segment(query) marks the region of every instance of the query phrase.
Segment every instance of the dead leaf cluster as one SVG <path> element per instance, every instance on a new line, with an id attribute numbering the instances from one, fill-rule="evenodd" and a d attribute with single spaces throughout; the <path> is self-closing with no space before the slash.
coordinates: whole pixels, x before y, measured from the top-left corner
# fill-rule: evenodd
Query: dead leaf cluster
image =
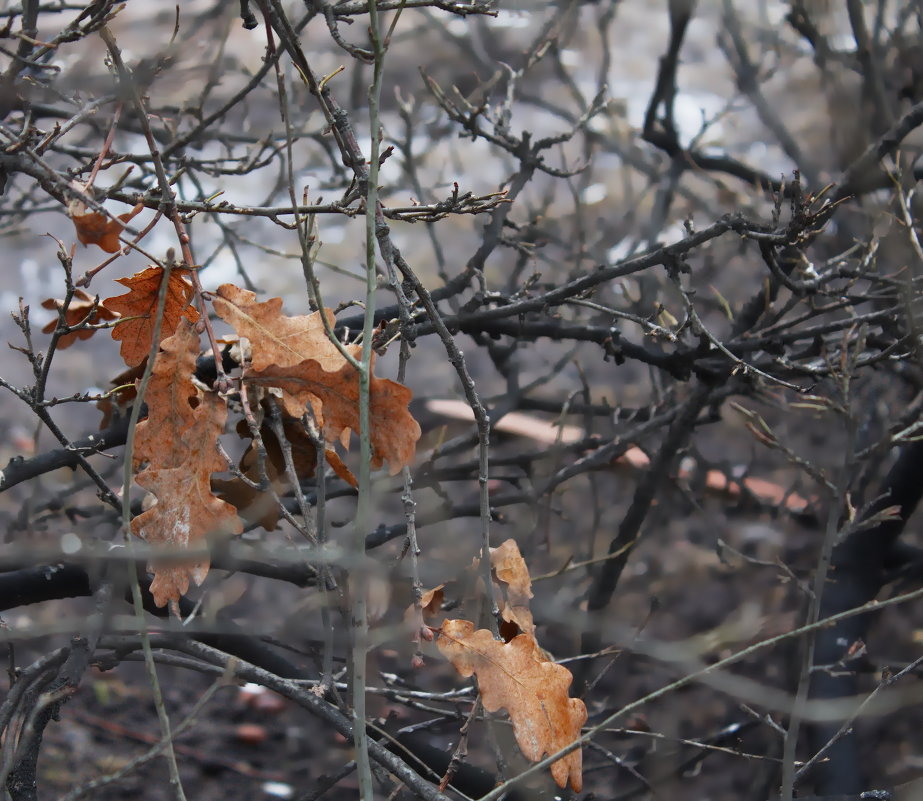
<path id="1" fill-rule="evenodd" d="M 150 493 L 145 510 L 132 521 L 132 532 L 169 554 L 153 560 L 151 592 L 159 605 L 175 602 L 188 590 L 190 580 L 199 585 L 210 568 L 207 556 L 184 560 L 182 552 L 205 545 L 209 537 L 240 534 L 245 522 L 271 530 L 279 524 L 280 498 L 296 484 L 314 476 L 318 465 L 317 450 L 322 446 L 325 465 L 354 488 L 358 482 L 337 449 L 348 450 L 352 433 L 359 432 L 360 373 L 355 364 L 360 348 L 334 342 L 328 332 L 335 321 L 331 310 L 295 317 L 283 315 L 281 297 L 258 303 L 256 294 L 225 283 L 211 298 L 214 312 L 233 329 L 241 362 L 231 379 L 235 389 L 223 395 L 194 378 L 200 352 L 199 311 L 195 306 L 190 269 L 152 265 L 130 277 L 118 280 L 129 292 L 100 302 L 78 289 L 63 313 L 66 324 L 73 327 L 113 320 L 112 335 L 129 370 L 115 380 L 120 388 L 100 402 L 106 425 L 119 408 L 135 400 L 135 389 L 154 345 L 158 350 L 144 398 L 148 416 L 138 425 L 132 454 L 137 483 Z M 408 410 L 412 392 L 399 383 L 371 375 L 370 380 L 370 435 L 373 469 L 386 465 L 393 475 L 413 460 L 421 429 Z M 228 404 L 232 397 L 245 403 L 245 419 L 239 419 L 234 429 L 246 443 L 235 477 L 219 477 L 231 467 L 217 445 L 228 421 Z M 90 337 L 97 328 L 82 328 L 59 337 L 59 348 Z M 162 318 L 158 326 L 157 313 L 163 280 L 167 280 Z M 46 308 L 64 309 L 63 301 L 47 300 Z M 80 231 L 82 215 L 72 215 Z M 57 321 L 45 330 L 55 331 Z"/>

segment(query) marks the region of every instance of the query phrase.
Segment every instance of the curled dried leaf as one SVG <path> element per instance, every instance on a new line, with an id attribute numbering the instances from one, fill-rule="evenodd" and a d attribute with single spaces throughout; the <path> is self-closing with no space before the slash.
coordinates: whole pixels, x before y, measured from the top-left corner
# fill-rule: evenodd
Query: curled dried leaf
<path id="1" fill-rule="evenodd" d="M 526 758 L 537 761 L 570 745 L 579 739 L 582 727 L 588 718 L 584 701 L 568 697 L 572 675 L 565 667 L 549 661 L 533 636 L 527 633 L 520 634 L 508 643 L 495 640 L 487 629 L 475 630 L 474 624 L 465 620 L 446 620 L 440 629 L 437 644 L 441 652 L 462 676 L 476 676 L 484 708 L 491 712 L 504 708 L 510 716 L 518 745 Z M 572 789 L 578 793 L 582 787 L 582 752 L 578 748 L 551 764 L 551 774 L 560 788 L 569 782 Z"/>
<path id="2" fill-rule="evenodd" d="M 412 628 L 420 628 L 424 621 L 433 619 L 440 612 L 444 599 L 444 583 L 433 588 L 422 592 L 419 608 L 414 604 L 409 605 L 404 612 L 404 621 Z"/>
<path id="3" fill-rule="evenodd" d="M 125 226 L 119 223 L 127 224 L 144 209 L 144 204 L 140 202 L 133 207 L 131 211 L 118 215 L 114 218 L 90 209 L 83 200 L 75 197 L 67 203 L 67 213 L 75 225 L 78 240 L 85 245 L 95 244 L 107 253 L 116 253 L 121 247 L 119 238 Z M 75 180 L 71 186 L 85 195 L 89 191 L 89 187 Z"/>
<path id="4" fill-rule="evenodd" d="M 288 414 L 295 417 L 300 416 L 309 405 L 326 439 L 331 444 L 348 439 L 349 432 L 359 429 L 359 374 L 350 364 L 343 362 L 338 370 L 330 372 L 313 359 L 287 367 L 272 366 L 250 373 L 247 379 L 250 384 L 264 388 L 273 387 L 281 389 L 283 403 Z M 370 412 L 372 455 L 372 468 L 379 469 L 386 460 L 393 475 L 411 462 L 415 454 L 416 443 L 420 436 L 420 426 L 407 409 L 413 393 L 398 382 L 372 377 L 370 392 Z"/>
<path id="5" fill-rule="evenodd" d="M 108 309 L 81 289 L 76 289 L 70 303 L 64 313 L 64 320 L 67 325 L 72 327 L 84 324 L 95 325 L 103 322 L 118 319 L 118 314 Z M 57 342 L 57 349 L 62 350 L 68 348 L 77 341 L 89 339 L 97 330 L 93 328 L 84 328 L 61 336 Z M 42 308 L 60 311 L 64 306 L 64 300 L 49 298 L 42 302 Z M 53 334 L 59 321 L 53 320 L 42 329 L 44 334 Z"/>
<path id="6" fill-rule="evenodd" d="M 333 325 L 333 312 L 327 308 L 310 315 L 290 317 L 283 314 L 281 297 L 258 303 L 254 293 L 229 284 L 220 286 L 213 301 L 215 312 L 249 342 L 252 370 L 247 371 L 246 380 L 253 387 L 273 391 L 280 395 L 287 415 L 298 420 L 309 406 L 317 424 L 330 446 L 338 442 L 347 448 L 351 431 L 358 431 L 359 374 L 325 332 L 324 318 Z M 402 384 L 373 376 L 370 389 L 371 415 L 372 467 L 379 468 L 387 461 L 392 475 L 412 461 L 421 429 L 407 408 L 413 394 Z M 354 485 L 345 467 L 327 451 L 330 464 L 339 475 Z M 348 346 L 354 356 L 357 352 L 355 346 Z"/>
<path id="7" fill-rule="evenodd" d="M 498 547 L 490 549 L 491 567 L 496 578 L 505 588 L 503 602 L 501 606 L 501 615 L 504 621 L 517 627 L 520 631 L 534 634 L 535 627 L 529 603 L 533 595 L 531 587 L 531 579 L 528 568 L 515 540 L 508 539 Z"/>

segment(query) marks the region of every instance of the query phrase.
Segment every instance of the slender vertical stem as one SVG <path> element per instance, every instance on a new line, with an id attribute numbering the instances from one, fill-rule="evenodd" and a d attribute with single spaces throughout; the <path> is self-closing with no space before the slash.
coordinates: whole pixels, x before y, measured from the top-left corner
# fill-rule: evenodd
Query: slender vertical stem
<path id="1" fill-rule="evenodd" d="M 351 598 L 353 620 L 352 683 L 353 731 L 361 801 L 372 801 L 373 795 L 367 736 L 365 729 L 366 712 L 365 699 L 368 637 L 367 597 L 363 578 L 366 570 L 365 537 L 371 525 L 371 470 L 370 401 L 372 348 L 377 282 L 376 259 L 379 161 L 380 155 L 380 124 L 379 113 L 385 50 L 381 35 L 378 10 L 375 2 L 369 2 L 369 32 L 374 55 L 372 83 L 369 88 L 370 151 L 366 192 L 366 278 L 365 309 L 361 357 L 359 369 L 360 386 L 359 407 L 360 450 L 359 487 L 353 546 L 357 559 L 354 571 Z"/>

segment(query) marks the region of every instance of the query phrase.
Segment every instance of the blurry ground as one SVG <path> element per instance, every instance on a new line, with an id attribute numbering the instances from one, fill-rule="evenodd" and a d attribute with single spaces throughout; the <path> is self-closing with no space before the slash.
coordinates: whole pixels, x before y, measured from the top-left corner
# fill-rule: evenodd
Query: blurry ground
<path id="1" fill-rule="evenodd" d="M 724 565 L 714 550 L 718 538 L 766 564 L 780 558 L 805 580 L 816 559 L 818 532 L 795 521 L 749 510 L 734 510 L 725 499 L 707 499 L 700 508 L 685 487 L 677 487 L 655 510 L 645 540 L 630 561 L 610 611 L 612 619 L 652 639 L 670 642 L 701 636 L 702 659 L 714 660 L 760 638 L 792 628 L 801 617 L 802 598 L 782 570 L 730 556 Z M 197 801 L 298 797 L 351 758 L 350 748 L 289 702 L 265 705 L 226 686 L 206 705 L 189 731 L 176 738 L 186 796 Z M 730 801 L 763 797 L 764 759 L 779 758 L 781 743 L 775 732 L 742 709 L 739 700 L 694 686 L 649 706 L 624 726 L 698 740 L 735 721 L 748 727 L 719 745 L 760 758 L 710 751 L 702 762 L 686 762 L 700 751 L 675 742 L 616 732 L 598 741 L 646 777 L 657 778 L 660 799 Z M 141 666 L 124 665 L 112 674 L 91 673 L 46 735 L 40 771 L 43 797 L 61 797 L 74 785 L 119 769 L 144 752 L 160 733 Z M 624 513 L 635 485 L 630 473 L 609 469 L 568 485 L 543 508 L 512 507 L 496 530 L 497 541 L 515 535 L 536 576 L 604 550 Z M 666 8 L 638 0 L 619 3 L 609 85 L 625 114 L 611 124 L 638 128 L 667 36 Z M 40 235 L 47 231 L 70 242 L 69 221 L 55 211 L 30 220 L 30 229 L 5 234 L 6 264 L 0 283 L 0 342 L 20 340 L 7 314 L 21 294 L 32 307 L 36 326 L 48 321 L 37 306 L 60 281 L 53 241 Z M 213 575 L 207 588 L 209 603 L 257 631 L 291 639 L 309 640 L 304 593 L 266 581 Z M 715 40 L 721 4 L 703 1 L 683 56 L 680 123 L 690 138 L 705 116 L 718 115 L 734 90 Z M 433 201 L 447 193 L 452 180 L 462 179 L 464 191 L 492 192 L 503 172 L 486 150 L 466 151 L 432 118 L 431 139 L 422 142 Z M 910 778 L 923 767 L 911 712 L 859 723 L 866 761 L 881 786 Z M 583 569 L 538 582 L 534 604 L 542 645 L 560 657 L 579 650 L 573 622 L 588 581 Z M 432 28 L 397 48 L 388 68 L 404 97 L 422 93 L 418 61 L 438 78 L 460 82 L 474 78 L 450 38 Z M 578 349 L 582 375 L 570 366 L 544 388 L 542 396 L 563 402 L 583 381 L 616 406 L 645 403 L 651 380 L 604 363 L 595 347 Z M 592 694 L 591 715 L 636 699 L 680 674 L 628 649 L 617 657 Z M 338 269 L 323 269 L 321 279 L 331 306 L 355 296 L 360 221 L 321 221 L 322 259 Z M 421 529 L 424 582 L 433 585 L 453 576 L 478 550 L 473 519 Z M 63 394 L 105 384 L 117 370 L 114 344 L 103 334 L 60 358 L 53 391 Z M 246 267 L 266 297 L 282 295 L 291 314 L 305 312 L 304 290 L 293 241 L 273 243 L 291 258 L 255 254 Z M 18 649 L 17 662 L 65 641 L 89 610 L 84 602 L 59 602 L 15 611 L 3 617 L 12 630 L 53 628 L 61 633 Z M 778 148 L 754 139 L 757 123 L 750 112 L 724 115 L 708 134 L 773 175 L 789 168 Z M 458 396 L 457 380 L 433 336 L 416 347 L 406 380 L 418 398 Z M 902 662 L 923 626 L 923 613 L 903 608 L 886 612 L 869 647 L 879 663 Z M 542 20 L 542 8 L 528 6 L 503 11 L 497 21 L 454 20 L 448 33 L 478 41 L 484 26 L 494 26 L 511 52 L 528 40 Z M 165 764 L 158 758 L 110 788 L 94 789 L 89 798 L 152 801 L 170 798 Z M 0 463 L 31 448 L 32 416 L 26 407 L 6 393 L 0 397 Z M 593 199 L 591 225 L 599 230 L 628 213 L 619 206 L 622 168 L 602 162 L 601 182 L 582 189 Z M 835 437 L 806 416 L 791 418 L 775 412 L 779 431 L 821 459 L 836 463 Z M 175 725 L 212 681 L 189 671 L 165 667 L 160 676 Z M 719 436 L 699 443 L 706 459 L 745 465 L 758 453 L 730 415 Z M 426 232 L 419 226 L 396 226 L 395 239 L 432 287 L 439 284 Z M 452 269 L 466 260 L 479 238 L 480 222 L 465 219 L 439 224 Z M 415 676 L 404 653 L 384 653 L 380 668 L 426 687 L 457 680 L 435 659 Z M 610 766 L 588 774 L 585 788 L 605 800 L 636 786 L 626 768 Z M 754 659 L 738 670 L 773 687 L 790 683 L 783 652 Z M 0 519 L 10 533 L 25 516 L 36 487 L 23 485 L 0 497 Z M 263 50 L 231 14 L 214 24 L 235 26 L 227 50 L 253 69 Z M 319 72 L 333 71 L 344 55 L 330 50 L 325 29 L 307 40 Z M 97 412 L 69 405 L 58 418 L 69 435 L 93 429 Z M 703 286 L 714 280 L 733 299 L 736 263 L 718 261 L 702 271 Z M 0 375 L 18 385 L 31 381 L 21 354 L 0 350 Z M 220 252 L 202 275 L 207 286 L 239 278 L 230 255 Z M 530 352 L 529 378 L 545 374 L 565 350 L 546 343 Z M 18 530 L 17 537 L 58 538 L 67 522 L 53 517 Z M 394 162 L 383 176 L 392 197 L 407 202 L 415 193 Z M 589 34 L 571 58 L 588 66 L 576 79 L 591 86 L 595 46 Z M 506 390 L 486 362 L 470 365 L 487 397 Z M 804 115 L 798 134 L 819 151 L 829 140 L 812 115 Z M 792 471 L 760 454 L 759 474 L 788 486 Z M 810 109 L 817 87 L 780 79 L 769 91 L 803 94 Z M 208 254 L 215 234 L 206 220 L 193 226 L 197 254 Z M 519 439 L 499 439 L 494 457 L 543 446 Z M 250 240 L 279 235 L 267 223 L 234 224 Z M 755 3 L 744 12 L 778 22 L 781 3 Z M 537 115 L 517 122 L 544 134 L 556 129 L 554 121 Z M 129 59 L 138 30 L 127 17 L 119 36 Z M 112 281 L 127 271 L 98 280 L 91 288 L 104 297 L 122 292 Z M 352 775 L 326 796 L 337 801 L 356 797 Z M 43 478 L 43 491 L 69 491 L 70 474 Z M 179 101 L 195 82 L 187 78 L 162 85 Z M 254 188 L 227 180 L 227 198 L 240 201 Z M 302 179 L 317 195 L 325 190 L 307 165 Z M 269 107 L 253 124 L 277 125 L 278 113 Z M 366 74 L 346 72 L 360 99 Z M 165 228 L 150 245 L 158 253 L 171 241 Z M 419 491 L 421 510 L 439 501 L 432 491 Z M 382 548 L 379 560 L 387 566 L 401 546 Z M 91 267 L 96 254 L 80 249 L 80 268 Z M 604 235 L 589 258 L 605 260 Z M 381 362 L 381 374 L 393 376 L 394 358 Z M 456 489 L 460 497 L 475 498 L 474 484 Z M 389 134 L 398 138 L 401 124 L 391 116 Z M 382 509 L 388 521 L 400 520 L 398 509 Z M 208 47 L 209 31 L 201 31 L 198 46 Z M 501 273 L 507 266 L 498 260 L 487 268 Z M 559 463 L 552 450 L 546 469 Z M 678 220 L 693 206 L 677 208 Z M 454 425 L 446 436 L 468 430 Z"/>

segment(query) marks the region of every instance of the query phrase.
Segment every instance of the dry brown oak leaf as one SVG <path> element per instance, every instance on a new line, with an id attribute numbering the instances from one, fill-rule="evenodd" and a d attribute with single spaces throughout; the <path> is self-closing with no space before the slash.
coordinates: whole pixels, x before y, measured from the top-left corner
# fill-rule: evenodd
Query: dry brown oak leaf
<path id="1" fill-rule="evenodd" d="M 133 453 L 133 470 L 145 464 L 154 468 L 180 468 L 189 462 L 191 449 L 198 444 L 191 440 L 189 433 L 202 415 L 198 407 L 202 393 L 192 381 L 199 349 L 200 339 L 193 324 L 185 319 L 181 319 L 176 334 L 162 341 L 145 393 L 144 400 L 148 408 L 148 416 L 137 425 Z M 215 450 L 215 460 L 221 464 L 214 470 L 226 470 L 227 466 Z"/>
<path id="2" fill-rule="evenodd" d="M 121 342 L 120 354 L 129 368 L 138 365 L 150 352 L 155 326 L 159 292 L 165 269 L 152 265 L 128 278 L 117 279 L 117 282 L 129 288 L 128 293 L 104 300 L 105 308 L 125 318 L 113 327 L 112 338 Z M 195 292 L 188 278 L 190 271 L 182 268 L 173 268 L 170 272 L 160 334 L 161 342 L 174 334 L 181 317 L 195 323 L 200 314 L 190 303 Z"/>
<path id="3" fill-rule="evenodd" d="M 237 335 L 250 341 L 253 368 L 246 373 L 247 382 L 256 387 L 281 389 L 284 408 L 288 415 L 299 419 L 309 405 L 318 425 L 328 443 L 339 441 L 346 445 L 351 431 L 359 431 L 359 374 L 327 337 L 321 311 L 305 316 L 289 317 L 281 313 L 282 301 L 280 297 L 257 303 L 255 294 L 226 283 L 219 288 L 213 301 L 216 313 L 236 330 Z M 371 466 L 377 470 L 386 460 L 393 475 L 412 462 L 421 428 L 407 409 L 413 393 L 398 382 L 372 376 L 370 391 L 370 436 L 373 452 Z M 334 319 L 331 309 L 323 311 L 331 325 Z"/>
<path id="4" fill-rule="evenodd" d="M 64 320 L 67 325 L 73 327 L 85 323 L 93 325 L 106 321 L 110 321 L 118 318 L 117 314 L 103 306 L 81 289 L 76 289 L 73 297 L 64 314 Z M 57 349 L 62 350 L 73 344 L 78 340 L 87 340 L 98 330 L 90 327 L 62 335 L 57 341 Z M 60 311 L 64 306 L 64 301 L 51 298 L 43 301 L 41 305 L 46 309 L 52 309 Z M 43 333 L 50 334 L 54 332 L 59 321 L 55 319 L 47 324 L 43 329 Z"/>
<path id="5" fill-rule="evenodd" d="M 289 317 L 282 313 L 283 300 L 277 297 L 258 303 L 256 294 L 231 284 L 224 284 L 218 288 L 213 301 L 215 312 L 241 336 L 250 340 L 252 351 L 251 364 L 256 371 L 271 366 L 289 367 L 311 358 L 327 369 L 336 371 L 345 360 L 336 346 L 327 337 L 321 312 L 301 316 Z M 335 323 L 332 310 L 326 308 L 324 312 L 331 326 Z"/>
<path id="6" fill-rule="evenodd" d="M 525 561 L 514 539 L 508 539 L 498 547 L 490 549 L 490 558 L 492 570 L 497 580 L 506 586 L 501 607 L 501 615 L 504 621 L 515 624 L 523 632 L 534 634 L 535 627 L 529 603 L 533 595 L 531 587 L 531 578 Z"/>
<path id="7" fill-rule="evenodd" d="M 284 409 L 292 416 L 302 413 L 307 405 L 311 406 L 326 440 L 331 443 L 342 440 L 345 433 L 359 430 L 359 373 L 346 362 L 335 372 L 326 371 L 315 360 L 307 360 L 291 367 L 271 367 L 247 374 L 248 384 L 269 389 L 274 387 L 282 390 Z M 370 391 L 370 437 L 372 449 L 371 468 L 378 469 L 387 461 L 392 476 L 413 461 L 421 429 L 407 408 L 413 394 L 409 389 L 393 381 L 372 377 Z"/>
<path id="8" fill-rule="evenodd" d="M 573 675 L 564 667 L 547 660 L 532 634 L 520 634 L 508 643 L 496 640 L 487 629 L 476 630 L 471 622 L 464 620 L 446 620 L 438 632 L 437 644 L 441 652 L 463 677 L 476 676 L 483 705 L 490 712 L 506 709 L 512 722 L 516 740 L 524 756 L 534 762 L 575 742 L 588 717 L 583 701 L 567 696 Z M 551 774 L 560 788 L 568 783 L 576 793 L 582 789 L 582 751 L 578 748 L 551 764 Z"/>
<path id="9" fill-rule="evenodd" d="M 200 585 L 209 570 L 208 556 L 182 560 L 182 551 L 202 545 L 209 534 L 235 535 L 243 531 L 235 507 L 214 496 L 211 490 L 211 474 L 227 469 L 227 465 L 217 448 L 218 437 L 223 433 L 227 415 L 226 403 L 214 393 L 198 390 L 191 381 L 199 339 L 191 323 L 184 320 L 175 336 L 165 340 L 156 360 L 146 398 L 150 417 L 138 425 L 133 462 L 148 465 L 134 480 L 156 498 L 156 502 L 132 520 L 131 531 L 154 547 L 169 552 L 169 558 L 152 560 L 149 568 L 154 575 L 150 590 L 158 607 L 177 600 L 188 591 L 190 579 Z"/>
<path id="10" fill-rule="evenodd" d="M 124 227 L 118 222 L 127 223 L 145 208 L 143 203 L 139 203 L 130 211 L 113 218 L 102 213 L 90 210 L 84 202 L 77 198 L 72 198 L 67 205 L 67 213 L 74 223 L 78 239 L 84 245 L 95 244 L 108 253 L 116 253 L 121 247 L 119 237 Z M 90 191 L 88 185 L 75 181 L 70 185 L 84 194 Z"/>

